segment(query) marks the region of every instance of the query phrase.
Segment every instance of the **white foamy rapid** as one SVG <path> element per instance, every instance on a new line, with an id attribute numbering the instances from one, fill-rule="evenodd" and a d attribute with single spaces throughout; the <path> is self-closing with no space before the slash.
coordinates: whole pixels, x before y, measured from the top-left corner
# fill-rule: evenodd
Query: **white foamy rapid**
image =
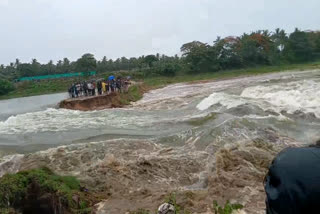
<path id="1" fill-rule="evenodd" d="M 214 93 L 200 102 L 197 106 L 198 109 L 202 111 L 207 109 L 212 106 L 216 104 L 220 104 L 224 106 L 229 109 L 232 108 L 233 108 L 246 103 L 247 102 L 243 99 L 239 98 L 239 96 L 226 94 L 227 93 L 220 92 L 222 93 Z"/>
<path id="2" fill-rule="evenodd" d="M 278 111 L 286 111 L 289 113 L 294 113 L 298 111 L 305 113 L 313 113 L 316 117 L 320 118 L 320 83 L 312 80 L 304 80 L 300 81 L 292 82 L 284 84 L 265 86 L 256 86 L 247 88 L 242 92 L 241 97 L 253 99 L 262 101 L 270 103 L 272 109 L 276 109 Z"/>
<path id="3" fill-rule="evenodd" d="M 234 200 L 238 203 L 246 204 L 246 208 L 254 213 L 263 213 L 264 207 L 263 181 L 266 164 L 272 161 L 273 156 L 285 147 L 310 144 L 320 139 L 320 92 L 320 77 L 316 71 L 271 74 L 212 82 L 205 82 L 194 84 L 176 84 L 147 93 L 142 100 L 125 109 L 110 109 L 98 111 L 84 112 L 50 108 L 40 111 L 36 109 L 21 111 L 14 102 L 6 101 L 2 108 L 12 105 L 17 107 L 17 110 L 3 116 L 0 108 L 0 177 L 6 173 L 14 173 L 18 171 L 46 166 L 58 174 L 77 176 L 90 191 L 105 195 L 108 200 L 100 208 L 102 213 L 124 213 L 131 209 L 133 204 L 140 204 L 142 197 L 148 206 L 152 203 L 159 205 L 163 199 L 158 195 L 165 195 L 169 192 L 176 192 L 184 197 L 186 189 L 196 195 L 189 204 L 199 206 L 193 210 L 203 210 L 205 202 L 217 198 Z M 316 117 L 309 115 L 303 113 L 313 113 Z M 231 191 L 224 191 L 227 185 Z M 210 202 L 207 207 L 210 211 Z"/>
<path id="4" fill-rule="evenodd" d="M 130 125 L 141 126 L 148 121 L 148 115 L 136 115 L 128 114 L 124 111 L 121 112 L 123 116 L 119 116 L 116 111 L 112 111 L 104 110 L 106 111 L 86 112 L 74 111 L 63 109 L 55 109 L 49 108 L 48 110 L 29 113 L 21 114 L 14 116 L 9 117 L 6 121 L 0 121 L 0 134 L 32 133 L 52 131 L 50 132 L 57 132 L 85 128 L 92 129 L 101 127 L 106 125 L 115 127 L 120 128 L 124 128 Z"/>
<path id="5" fill-rule="evenodd" d="M 214 92 L 208 97 L 204 99 L 197 105 L 197 109 L 203 111 L 217 104 L 221 105 L 228 109 L 236 107 L 245 104 L 255 105 L 265 110 L 270 110 L 279 113 L 282 111 L 292 114 L 296 112 L 311 113 L 320 119 L 320 83 L 312 80 L 301 80 L 292 82 L 253 86 L 245 88 L 240 95 L 234 94 L 229 94 L 222 92 Z"/>
<path id="6" fill-rule="evenodd" d="M 174 136 L 184 131 L 192 131 L 190 126 L 201 126 L 209 121 L 213 123 L 211 128 L 228 120 L 237 122 L 238 118 L 242 118 L 250 116 L 250 120 L 258 119 L 265 120 L 267 125 L 272 120 L 269 116 L 277 116 L 277 120 L 284 120 L 286 114 L 281 114 L 283 110 L 289 113 L 294 113 L 298 111 L 305 113 L 314 113 L 316 117 L 320 117 L 320 92 L 319 77 L 316 71 L 303 72 L 277 73 L 251 77 L 238 78 L 219 81 L 202 82 L 195 84 L 177 84 L 151 91 L 145 95 L 143 99 L 124 109 L 110 109 L 98 111 L 86 112 L 49 108 L 45 110 L 33 109 L 27 113 L 19 113 L 24 112 L 23 106 L 17 104 L 21 100 L 5 101 L 0 109 L 0 145 L 12 147 L 13 144 L 26 146 L 42 144 L 53 145 L 57 144 L 61 145 L 81 141 L 89 141 L 93 139 L 102 139 L 106 136 L 113 138 L 124 136 L 131 137 L 163 137 Z M 17 109 L 11 114 L 3 114 L 1 110 L 14 105 Z M 38 102 L 39 97 L 34 97 L 29 101 L 33 107 L 33 102 Z M 56 95 L 49 95 L 45 97 L 51 105 L 51 97 Z M 220 113 L 215 120 L 211 113 Z M 41 104 L 47 107 L 47 100 L 42 100 Z"/>

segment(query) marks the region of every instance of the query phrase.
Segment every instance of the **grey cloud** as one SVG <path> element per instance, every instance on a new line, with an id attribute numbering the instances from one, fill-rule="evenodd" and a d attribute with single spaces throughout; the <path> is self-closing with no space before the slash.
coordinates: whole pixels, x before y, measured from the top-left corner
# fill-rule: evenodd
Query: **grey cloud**
<path id="1" fill-rule="evenodd" d="M 115 58 L 123 56 L 129 57 L 158 52 L 171 55 L 178 53 L 181 45 L 186 42 L 197 40 L 211 43 L 218 36 L 239 35 L 245 32 L 261 29 L 273 30 L 278 27 L 291 31 L 296 27 L 303 29 L 319 29 L 320 13 L 320 2 L 316 0 L 307 0 L 303 1 L 293 0 L 224 0 L 139 0 L 66 0 L 0 0 L 0 63 L 8 63 L 18 58 L 23 61 L 29 61 L 33 58 L 37 58 L 42 62 L 46 62 L 52 59 L 56 61 L 64 57 L 68 57 L 73 60 L 88 52 L 95 54 L 97 58 L 101 58 L 105 55 L 109 58 Z"/>

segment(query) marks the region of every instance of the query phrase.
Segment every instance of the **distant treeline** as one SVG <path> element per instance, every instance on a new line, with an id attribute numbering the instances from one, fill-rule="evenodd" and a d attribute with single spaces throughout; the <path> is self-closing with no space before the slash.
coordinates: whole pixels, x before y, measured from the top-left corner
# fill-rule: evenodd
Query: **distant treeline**
<path id="1" fill-rule="evenodd" d="M 266 30 L 253 32 L 249 34 L 246 33 L 239 37 L 233 37 L 219 38 L 210 45 L 196 41 L 183 45 L 181 49 L 185 61 L 192 72 L 200 72 L 217 71 L 227 69 L 231 69 L 249 67 L 260 65 L 275 65 L 291 63 L 301 63 L 320 59 L 320 32 L 312 31 L 301 31 L 297 29 L 292 33 L 288 35 L 284 30 L 276 29 L 275 32 L 270 32 Z"/>
<path id="2" fill-rule="evenodd" d="M 77 60 L 72 62 L 66 58 L 55 63 L 52 60 L 45 64 L 41 64 L 35 58 L 29 63 L 23 63 L 18 59 L 14 62 L 6 66 L 0 64 L 0 78 L 9 80 L 13 80 L 22 77 L 66 73 L 81 72 L 95 70 L 99 73 L 104 72 L 110 72 L 122 70 L 131 71 L 136 71 L 144 76 L 157 75 L 173 76 L 178 72 L 187 72 L 191 73 L 206 72 L 216 72 L 221 70 L 241 68 L 263 65 L 274 65 L 292 63 L 301 63 L 320 59 L 320 31 L 303 31 L 296 29 L 292 34 L 287 34 L 284 30 L 276 29 L 274 33 L 267 30 L 258 31 L 235 37 L 231 36 L 224 38 L 219 37 L 212 44 L 208 44 L 196 41 L 185 44 L 181 47 L 182 56 L 167 56 L 159 54 L 128 58 L 122 57 L 115 60 L 105 58 L 104 56 L 102 60 L 96 60 L 93 54 L 85 54 Z"/>

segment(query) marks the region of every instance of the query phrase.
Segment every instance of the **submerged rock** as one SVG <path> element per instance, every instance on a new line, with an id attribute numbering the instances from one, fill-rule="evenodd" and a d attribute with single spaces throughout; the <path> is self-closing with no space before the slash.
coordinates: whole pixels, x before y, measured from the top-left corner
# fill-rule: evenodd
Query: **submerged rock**
<path id="1" fill-rule="evenodd" d="M 165 203 L 161 205 L 158 210 L 158 214 L 175 214 L 175 207 L 172 205 L 168 203 Z"/>

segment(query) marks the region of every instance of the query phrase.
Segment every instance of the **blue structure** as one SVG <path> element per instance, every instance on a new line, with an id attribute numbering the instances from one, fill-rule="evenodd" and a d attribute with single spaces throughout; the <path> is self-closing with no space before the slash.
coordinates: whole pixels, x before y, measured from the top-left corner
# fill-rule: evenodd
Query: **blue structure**
<path id="1" fill-rule="evenodd" d="M 77 77 L 90 76 L 94 76 L 96 75 L 96 71 L 88 71 L 88 72 L 70 73 L 60 74 L 46 75 L 40 76 L 26 77 L 22 77 L 17 80 L 18 81 L 25 81 L 40 80 L 57 79 L 64 78 Z"/>

